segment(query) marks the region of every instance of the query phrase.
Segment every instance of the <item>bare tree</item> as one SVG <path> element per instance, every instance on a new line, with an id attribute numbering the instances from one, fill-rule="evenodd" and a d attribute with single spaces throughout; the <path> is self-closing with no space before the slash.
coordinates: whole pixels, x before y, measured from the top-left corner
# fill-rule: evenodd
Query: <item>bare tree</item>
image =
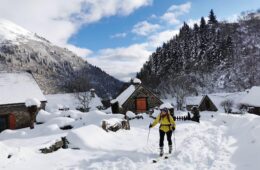
<path id="1" fill-rule="evenodd" d="M 67 84 L 67 88 L 74 92 L 75 97 L 79 100 L 80 107 L 78 109 L 84 112 L 89 110 L 89 105 L 92 97 L 91 96 L 90 92 L 88 92 L 91 87 L 88 76 L 87 71 L 88 70 L 87 66 L 86 66 L 82 68 L 74 73 L 74 74 L 70 79 L 70 80 Z"/>
<path id="2" fill-rule="evenodd" d="M 176 96 L 177 108 L 178 110 L 182 110 L 183 106 L 183 105 L 185 102 L 185 98 L 190 95 L 196 93 L 197 93 L 197 91 L 194 85 L 194 82 L 197 81 L 192 78 L 194 77 L 188 76 L 179 76 L 174 78 L 174 82 L 173 80 L 170 88 L 172 89 L 169 91 L 173 91 L 175 98 Z"/>
<path id="3" fill-rule="evenodd" d="M 226 114 L 227 113 L 231 113 L 233 105 L 234 104 L 232 100 L 226 99 L 228 100 L 225 100 L 221 102 L 221 105 L 224 109 Z"/>
<path id="4" fill-rule="evenodd" d="M 184 102 L 185 102 L 185 98 L 188 94 L 186 90 L 182 87 L 178 85 L 177 84 L 174 88 L 174 92 L 176 97 L 177 110 L 182 110 Z"/>
<path id="5" fill-rule="evenodd" d="M 80 110 L 84 112 L 89 111 L 90 108 L 89 105 L 92 98 L 92 97 L 89 92 L 85 91 L 87 92 L 76 92 L 75 95 L 77 99 L 78 99 L 80 104 L 80 108 L 77 108 Z"/>

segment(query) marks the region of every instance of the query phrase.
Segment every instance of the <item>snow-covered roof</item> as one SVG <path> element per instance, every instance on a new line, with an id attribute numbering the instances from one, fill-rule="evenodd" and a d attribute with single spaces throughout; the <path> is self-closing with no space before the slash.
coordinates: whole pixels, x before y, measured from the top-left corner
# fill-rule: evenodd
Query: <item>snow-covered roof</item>
<path id="1" fill-rule="evenodd" d="M 41 104 L 41 103 L 38 99 L 34 98 L 30 98 L 26 100 L 25 103 L 26 107 L 37 106 L 39 108 Z"/>
<path id="2" fill-rule="evenodd" d="M 124 104 L 127 99 L 132 95 L 135 90 L 136 90 L 134 85 L 130 85 L 127 89 L 120 94 L 117 98 L 111 101 L 111 103 L 115 103 L 118 102 L 121 107 L 123 103 Z"/>
<path id="3" fill-rule="evenodd" d="M 260 86 L 255 86 L 251 88 L 246 95 L 242 98 L 240 102 L 241 104 L 245 104 L 251 106 L 260 107 Z"/>
<path id="4" fill-rule="evenodd" d="M 137 78 L 134 78 L 133 83 L 140 84 L 141 84 L 141 80 Z"/>
<path id="5" fill-rule="evenodd" d="M 241 99 L 245 96 L 245 92 L 237 92 L 233 93 L 218 93 L 210 94 L 208 95 L 212 101 L 218 109 L 220 111 L 224 111 L 223 107 L 221 105 L 222 102 L 226 100 L 231 100 L 233 103 L 233 109 L 235 109 L 239 103 Z"/>
<path id="6" fill-rule="evenodd" d="M 186 103 L 186 105 L 199 105 L 203 97 L 204 96 L 189 96 L 191 97 L 186 97 L 185 101 Z"/>
<path id="7" fill-rule="evenodd" d="M 25 103 L 26 100 L 30 98 L 35 98 L 39 100 L 40 101 L 46 101 L 46 99 L 38 85 L 33 77 L 30 73 L 24 72 L 22 73 L 0 73 L 0 105 L 10 104 Z"/>
<path id="8" fill-rule="evenodd" d="M 48 100 L 48 102 L 46 106 L 46 109 L 50 111 L 51 110 L 56 110 L 60 108 L 64 108 L 75 109 L 79 106 L 80 106 L 79 100 L 76 98 L 75 94 L 71 93 L 67 93 L 63 94 L 52 94 L 46 95 L 46 97 Z M 100 98 L 95 94 L 95 97 L 91 98 L 89 105 L 90 106 L 90 110 L 96 109 L 97 106 L 102 106 L 102 103 Z M 89 94 L 90 96 L 90 93 Z"/>

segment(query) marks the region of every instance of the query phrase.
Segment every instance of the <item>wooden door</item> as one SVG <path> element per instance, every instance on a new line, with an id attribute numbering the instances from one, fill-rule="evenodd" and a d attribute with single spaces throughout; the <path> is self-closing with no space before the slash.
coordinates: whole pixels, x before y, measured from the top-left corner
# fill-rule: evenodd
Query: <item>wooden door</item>
<path id="1" fill-rule="evenodd" d="M 9 113 L 9 129 L 15 129 L 16 127 L 16 120 L 15 115 L 11 113 L 10 115 Z"/>
<path id="2" fill-rule="evenodd" d="M 142 112 L 146 112 L 147 110 L 147 102 L 146 98 L 137 98 L 136 101 L 136 110 L 138 113 Z"/>

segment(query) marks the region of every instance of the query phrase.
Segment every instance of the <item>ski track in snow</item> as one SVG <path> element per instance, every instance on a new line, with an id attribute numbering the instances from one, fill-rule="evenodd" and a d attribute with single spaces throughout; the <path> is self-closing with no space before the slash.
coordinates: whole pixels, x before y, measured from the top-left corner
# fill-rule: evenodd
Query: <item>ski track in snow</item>
<path id="1" fill-rule="evenodd" d="M 226 170 L 239 169 L 235 164 L 238 163 L 232 158 L 238 146 L 247 147 L 243 145 L 238 145 L 239 140 L 235 138 L 237 131 L 233 130 L 243 121 L 243 118 L 229 118 L 225 116 L 218 116 L 210 117 L 210 113 L 202 119 L 200 124 L 193 122 L 177 122 L 177 129 L 175 133 L 176 145 L 176 149 L 168 159 L 164 159 L 152 164 L 152 160 L 158 157 L 158 144 L 159 138 L 158 127 L 151 129 L 148 145 L 146 145 L 148 133 L 147 125 L 153 120 L 147 118 L 143 120 L 135 120 L 131 122 L 132 126 L 130 131 L 116 132 L 118 143 L 118 147 L 111 145 L 113 148 L 105 148 L 97 145 L 93 148 L 77 150 L 67 149 L 61 149 L 56 152 L 49 154 L 43 154 L 39 153 L 38 149 L 28 145 L 28 139 L 9 139 L 0 143 L 0 169 L 6 169 L 10 170 L 19 168 L 20 169 L 44 169 L 67 170 L 80 170 L 84 169 L 97 170 L 116 170 L 159 169 L 166 170 L 170 169 L 179 170 Z M 255 166 L 246 162 L 239 167 L 242 169 L 254 169 L 259 163 Z M 250 139 L 250 146 L 257 142 L 257 137 L 252 131 L 252 135 L 256 139 Z M 7 144 L 10 142 L 14 145 L 20 141 L 22 147 L 13 147 Z M 165 143 L 164 152 L 168 151 L 167 142 L 165 138 Z M 40 137 L 34 137 L 31 140 L 37 143 Z M 252 129 L 259 129 L 259 126 L 252 125 Z M 10 159 L 6 159 L 9 154 L 13 155 Z M 233 121 L 236 122 L 231 125 L 226 126 Z M 173 148 L 175 148 L 173 134 Z M 51 136 L 45 136 L 53 140 Z M 253 154 L 259 155 L 259 151 Z M 249 123 L 243 125 L 245 128 Z M 23 144 L 24 141 L 27 145 Z"/>
<path id="2" fill-rule="evenodd" d="M 199 125 L 193 124 L 192 125 L 186 124 L 182 124 L 186 127 L 180 131 L 176 132 L 176 139 L 177 151 L 170 156 L 169 160 L 160 160 L 157 164 L 152 164 L 152 160 L 151 157 L 157 157 L 158 153 L 154 151 L 159 146 L 153 145 L 149 145 L 148 147 L 144 147 L 140 152 L 126 153 L 115 152 L 107 155 L 109 159 L 93 160 L 89 162 L 85 162 L 87 169 L 91 168 L 95 169 L 99 169 L 99 167 L 104 167 L 100 169 L 120 169 L 124 167 L 124 169 L 191 169 L 205 170 L 210 169 L 223 169 L 221 170 L 230 169 L 234 169 L 234 166 L 224 162 L 229 162 L 232 153 L 225 147 L 230 140 L 226 139 L 218 128 L 218 127 L 213 126 L 209 123 L 203 123 Z M 166 147 L 163 149 L 168 150 L 167 142 L 165 141 Z M 181 132 L 184 135 L 179 138 L 178 137 Z M 159 135 L 153 133 L 154 136 Z"/>

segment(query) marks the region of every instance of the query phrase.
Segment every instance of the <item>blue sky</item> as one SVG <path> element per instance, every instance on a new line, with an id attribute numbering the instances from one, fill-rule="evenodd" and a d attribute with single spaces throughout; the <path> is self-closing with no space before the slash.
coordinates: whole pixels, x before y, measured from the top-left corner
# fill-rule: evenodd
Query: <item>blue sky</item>
<path id="1" fill-rule="evenodd" d="M 152 5 L 142 7 L 134 12 L 128 16 L 115 16 L 107 18 L 102 19 L 98 22 L 82 26 L 80 30 L 73 36 L 69 40 L 69 42 L 77 46 L 90 49 L 96 51 L 105 48 L 114 48 L 122 46 L 127 46 L 137 42 L 138 43 L 145 41 L 146 37 L 141 36 L 137 36 L 131 32 L 133 26 L 140 21 L 146 20 L 152 23 L 165 24 L 157 19 L 152 19 L 151 17 L 152 15 L 161 16 L 165 13 L 170 6 L 175 5 L 180 5 L 189 2 L 191 3 L 191 7 L 188 13 L 180 16 L 179 18 L 181 22 L 187 21 L 191 19 L 197 20 L 199 18 L 203 16 L 208 16 L 210 9 L 213 9 L 220 20 L 232 18 L 235 15 L 239 15 L 243 11 L 251 10 L 255 9 L 260 8 L 260 1 L 258 0 L 203 0 L 183 1 L 185 0 L 154 0 Z M 128 34 L 124 37 L 119 38 L 111 38 L 118 33 L 124 33 Z M 168 28 L 176 28 L 177 25 L 172 25 Z"/>
<path id="2" fill-rule="evenodd" d="M 220 21 L 225 20 L 233 23 L 242 11 L 255 10 L 260 8 L 260 0 L 157 0 L 36 0 L 0 0 L 0 16 L 13 22 L 50 40 L 54 44 L 68 48 L 91 63 L 99 67 L 113 76 L 121 80 L 127 81 L 139 71 L 142 66 L 156 48 L 178 33 L 178 28 L 182 25 L 184 21 L 191 25 L 198 22 L 202 16 L 207 17 L 212 8 Z"/>

